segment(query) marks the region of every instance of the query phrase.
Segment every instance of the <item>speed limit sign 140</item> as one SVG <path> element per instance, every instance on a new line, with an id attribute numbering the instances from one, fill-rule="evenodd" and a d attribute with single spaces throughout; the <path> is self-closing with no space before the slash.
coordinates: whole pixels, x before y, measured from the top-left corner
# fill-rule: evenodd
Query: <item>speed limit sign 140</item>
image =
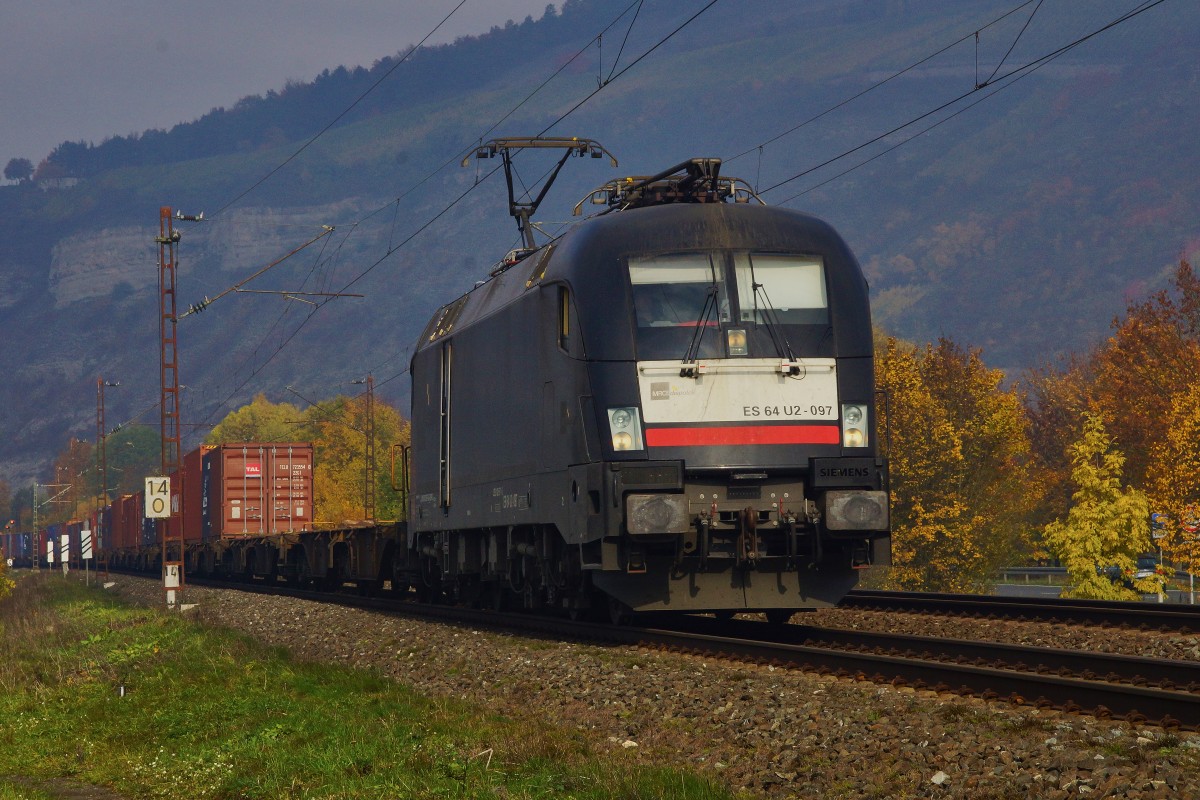
<path id="1" fill-rule="evenodd" d="M 170 477 L 146 477 L 145 482 L 145 518 L 150 519 L 164 519 L 170 517 Z"/>

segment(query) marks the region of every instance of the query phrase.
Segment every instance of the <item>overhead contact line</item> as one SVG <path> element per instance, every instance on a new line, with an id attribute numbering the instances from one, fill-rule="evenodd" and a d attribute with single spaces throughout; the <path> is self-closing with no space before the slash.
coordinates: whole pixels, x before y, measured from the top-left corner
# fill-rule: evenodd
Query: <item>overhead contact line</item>
<path id="1" fill-rule="evenodd" d="M 409 51 L 394 64 L 346 108 L 291 155 L 252 185 L 219 208 L 213 217 L 219 216 L 223 212 L 259 187 L 301 154 L 348 114 L 415 53 L 435 33 L 465 4 L 466 0 L 462 0 L 417 44 L 410 47 Z"/>
<path id="2" fill-rule="evenodd" d="M 1015 81 L 1095 37 L 1161 4 L 1167 0 L 1147 0 L 1130 11 L 1107 24 L 1063 46 L 1021 66 L 978 84 L 954 98 L 852 148 L 761 190 L 762 193 L 770 192 L 863 149 L 945 109 L 986 88 L 1010 80 Z M 994 95 L 994 91 L 983 98 Z"/>
<path id="3" fill-rule="evenodd" d="M 1035 0 L 1025 0 L 1025 1 L 972 32 L 967 34 L 857 93 L 843 100 L 796 125 L 760 143 L 726 159 L 728 163 L 760 150 L 841 108 L 934 59 L 973 37 L 977 40 L 979 33 L 997 24 L 1031 3 Z"/>

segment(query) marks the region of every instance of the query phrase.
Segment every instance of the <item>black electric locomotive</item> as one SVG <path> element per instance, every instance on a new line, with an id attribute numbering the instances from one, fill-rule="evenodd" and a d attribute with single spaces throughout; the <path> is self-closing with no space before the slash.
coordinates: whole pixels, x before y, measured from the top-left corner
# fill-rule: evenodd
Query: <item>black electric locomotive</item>
<path id="1" fill-rule="evenodd" d="M 517 252 L 490 279 L 436 312 L 421 337 L 411 363 L 413 436 L 407 549 L 426 591 L 449 592 L 461 599 L 581 611 L 765 611 L 771 619 L 785 619 L 792 611 L 835 604 L 856 582 L 859 569 L 891 558 L 886 468 L 876 428 L 872 336 L 867 284 L 853 255 L 831 226 L 807 214 L 761 205 L 745 185 L 719 175 L 719 160 L 698 158 L 655 176 L 612 181 L 592 197 L 610 207 L 549 244 Z"/>

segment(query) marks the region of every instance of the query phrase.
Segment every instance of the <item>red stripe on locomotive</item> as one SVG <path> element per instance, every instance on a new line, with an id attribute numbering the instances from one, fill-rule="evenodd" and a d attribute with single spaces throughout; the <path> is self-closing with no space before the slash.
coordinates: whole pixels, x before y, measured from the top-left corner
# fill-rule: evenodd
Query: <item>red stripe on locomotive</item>
<path id="1" fill-rule="evenodd" d="M 750 445 L 840 444 L 840 429 L 835 425 L 739 425 L 735 426 L 705 427 L 647 428 L 645 434 L 647 446 L 654 447 Z"/>

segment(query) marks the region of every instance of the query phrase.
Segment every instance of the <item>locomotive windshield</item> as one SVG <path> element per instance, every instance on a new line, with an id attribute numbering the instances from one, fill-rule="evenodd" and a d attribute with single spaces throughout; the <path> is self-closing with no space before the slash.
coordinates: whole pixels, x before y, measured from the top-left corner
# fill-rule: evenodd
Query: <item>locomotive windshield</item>
<path id="1" fill-rule="evenodd" d="M 746 323 L 805 324 L 828 324 L 828 306 L 822 261 L 818 258 L 809 256 L 740 253 L 734 255 L 739 303 L 739 320 Z"/>
<path id="2" fill-rule="evenodd" d="M 739 252 L 671 254 L 629 258 L 628 265 L 636 325 L 638 358 L 642 360 L 674 360 L 686 357 L 717 358 L 736 355 L 792 357 L 788 352 L 793 346 L 822 340 L 830 319 L 822 258 L 812 256 Z M 724 329 L 746 328 L 749 352 L 727 353 Z"/>
<path id="3" fill-rule="evenodd" d="M 641 358 L 656 359 L 682 358 L 693 338 L 697 339 L 699 357 L 718 357 L 723 355 L 718 327 L 730 320 L 730 306 L 725 287 L 723 266 L 715 264 L 711 255 L 703 253 L 630 258 L 629 267 L 638 337 L 638 350 Z"/>

